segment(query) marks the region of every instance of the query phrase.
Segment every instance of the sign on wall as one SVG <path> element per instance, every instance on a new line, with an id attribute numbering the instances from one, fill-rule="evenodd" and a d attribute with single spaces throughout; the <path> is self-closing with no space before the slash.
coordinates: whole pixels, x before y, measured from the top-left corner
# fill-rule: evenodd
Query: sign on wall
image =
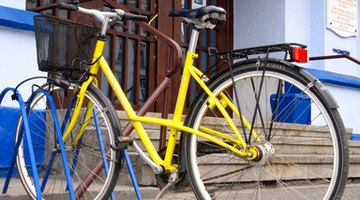
<path id="1" fill-rule="evenodd" d="M 327 28 L 328 28 L 333 31 L 337 34 L 343 37 L 357 36 L 358 34 L 358 0 L 327 0 Z"/>

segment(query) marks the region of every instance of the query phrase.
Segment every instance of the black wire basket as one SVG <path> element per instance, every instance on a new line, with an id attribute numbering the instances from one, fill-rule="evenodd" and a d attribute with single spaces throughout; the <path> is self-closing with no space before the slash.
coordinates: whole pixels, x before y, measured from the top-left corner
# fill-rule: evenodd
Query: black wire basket
<path id="1" fill-rule="evenodd" d="M 34 27 L 36 42 L 38 66 L 40 71 L 52 72 L 67 71 L 71 71 L 80 72 L 87 69 L 90 64 L 91 64 L 97 36 L 97 28 L 66 20 L 51 16 L 43 15 L 38 15 L 34 17 Z"/>

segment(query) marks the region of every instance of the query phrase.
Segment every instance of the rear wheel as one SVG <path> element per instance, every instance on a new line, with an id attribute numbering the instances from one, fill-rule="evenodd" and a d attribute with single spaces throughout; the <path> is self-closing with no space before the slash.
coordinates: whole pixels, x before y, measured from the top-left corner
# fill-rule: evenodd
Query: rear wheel
<path id="1" fill-rule="evenodd" d="M 329 93 L 314 79 L 309 80 L 309 75 L 304 75 L 301 68 L 289 66 L 275 61 L 268 61 L 265 70 L 263 62 L 255 61 L 245 61 L 247 62 L 234 64 L 231 70 L 221 74 L 208 82 L 209 87 L 219 100 L 224 102 L 219 93 L 225 94 L 241 114 L 249 123 L 249 127 L 245 129 L 245 120 L 241 120 L 229 107 L 225 108 L 233 119 L 240 133 L 246 140 L 249 146 L 257 148 L 258 156 L 255 160 L 250 161 L 234 154 L 227 150 L 194 135 L 188 134 L 182 134 L 182 153 L 185 157 L 183 161 L 193 190 L 196 195 L 197 199 L 334 199 L 340 199 L 345 187 L 348 171 L 348 147 L 345 129 L 338 111 L 331 101 Z M 186 124 L 197 129 L 209 128 L 233 136 L 231 129 L 227 124 L 216 108 L 209 108 L 208 94 L 201 93 L 197 98 L 191 108 Z M 252 129 L 259 135 L 261 141 L 256 141 L 254 136 L 249 136 Z"/>
<path id="2" fill-rule="evenodd" d="M 116 113 L 112 106 L 105 96 L 95 86 L 90 86 L 85 94 L 84 106 L 81 111 L 77 122 L 68 139 L 64 141 L 65 148 L 67 159 L 67 164 L 70 170 L 72 183 L 78 194 L 83 193 L 82 196 L 76 196 L 86 199 L 104 199 L 109 197 L 115 185 L 121 165 L 122 155 L 119 151 L 111 149 L 110 145 L 116 143 L 116 138 L 119 134 L 120 128 L 116 118 Z M 59 143 L 54 124 L 54 119 L 52 115 L 48 100 L 42 92 L 36 94 L 30 104 L 29 121 L 31 135 L 35 152 L 36 162 L 38 168 L 40 184 L 42 187 L 42 194 L 45 199 L 64 196 L 66 199 L 68 196 L 68 185 L 64 174 L 64 170 Z M 56 105 L 56 111 L 63 134 L 69 124 L 70 119 L 73 115 L 73 110 L 76 100 L 76 96 L 80 88 L 76 85 L 71 84 L 67 87 L 60 87 L 52 85 L 47 85 L 42 88 L 51 94 Z M 26 143 L 23 138 L 17 158 L 17 164 L 21 180 L 26 190 L 31 197 L 35 199 L 36 195 L 32 173 L 29 166 L 29 157 Z M 73 143 L 83 124 L 86 124 L 85 130 L 77 144 Z M 21 125 L 23 120 L 20 116 L 17 126 L 16 133 L 16 138 L 18 138 L 22 129 Z M 88 103 L 93 103 L 94 107 L 89 113 L 89 117 L 85 117 Z M 88 188 L 84 180 L 89 179 L 89 175 L 93 175 L 93 181 Z M 100 166 L 97 172 L 95 169 L 97 165 Z"/>

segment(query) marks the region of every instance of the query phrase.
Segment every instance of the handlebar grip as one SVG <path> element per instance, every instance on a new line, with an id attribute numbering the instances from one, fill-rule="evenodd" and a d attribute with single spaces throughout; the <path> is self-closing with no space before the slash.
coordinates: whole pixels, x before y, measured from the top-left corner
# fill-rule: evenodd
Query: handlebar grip
<path id="1" fill-rule="evenodd" d="M 78 9 L 78 7 L 76 5 L 70 4 L 63 2 L 59 2 L 58 4 L 58 8 L 60 9 L 73 11 L 77 11 Z"/>
<path id="2" fill-rule="evenodd" d="M 129 13 L 124 13 L 124 15 L 122 16 L 124 20 L 130 20 L 139 21 L 143 21 L 147 22 L 148 20 L 147 16 L 140 15 Z"/>

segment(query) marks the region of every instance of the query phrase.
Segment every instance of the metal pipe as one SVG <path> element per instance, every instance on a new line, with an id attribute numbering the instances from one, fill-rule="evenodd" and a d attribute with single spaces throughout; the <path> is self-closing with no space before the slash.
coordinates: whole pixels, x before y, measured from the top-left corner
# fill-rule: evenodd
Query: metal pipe
<path id="1" fill-rule="evenodd" d="M 345 58 L 359 65 L 360 65 L 360 60 L 357 59 L 351 56 L 345 54 L 342 54 L 338 55 L 334 55 L 322 56 L 318 56 L 310 57 L 309 60 L 312 61 L 317 60 L 334 59 Z"/>
<path id="2" fill-rule="evenodd" d="M 148 31 L 153 34 L 157 36 L 157 38 L 163 41 L 169 45 L 173 49 L 173 53 L 172 57 L 174 60 L 172 68 L 167 71 L 166 77 L 159 86 L 140 109 L 137 113 L 137 115 L 142 116 L 146 113 L 149 108 L 157 99 L 161 94 L 168 86 L 171 81 L 171 77 L 172 77 L 178 72 L 181 67 L 182 63 L 182 52 L 180 46 L 173 40 L 164 34 L 153 27 L 144 22 L 136 21 L 137 24 L 143 27 Z M 75 192 L 77 197 L 81 197 L 93 181 L 98 173 L 99 174 L 103 166 L 103 162 L 99 162 L 93 170 L 85 179 L 84 184 L 82 184 L 77 188 Z M 112 1 L 108 0 L 104 0 L 102 1 L 113 7 L 122 9 L 127 12 L 129 11 L 123 6 Z M 129 122 L 123 130 L 123 136 L 129 136 L 134 128 Z"/>
<path id="3" fill-rule="evenodd" d="M 162 82 L 156 89 L 153 93 L 147 100 L 137 113 L 138 116 L 144 116 L 151 105 L 156 101 L 163 91 L 167 89 L 168 86 L 171 81 L 171 78 L 166 77 Z M 129 122 L 125 127 L 123 130 L 123 136 L 125 137 L 130 135 L 132 130 L 134 129 L 131 123 Z"/>
<path id="4" fill-rule="evenodd" d="M 191 37 L 189 42 L 189 46 L 188 51 L 192 52 L 196 52 L 196 48 L 198 40 L 199 34 L 199 30 L 195 28 L 192 29 Z"/>

